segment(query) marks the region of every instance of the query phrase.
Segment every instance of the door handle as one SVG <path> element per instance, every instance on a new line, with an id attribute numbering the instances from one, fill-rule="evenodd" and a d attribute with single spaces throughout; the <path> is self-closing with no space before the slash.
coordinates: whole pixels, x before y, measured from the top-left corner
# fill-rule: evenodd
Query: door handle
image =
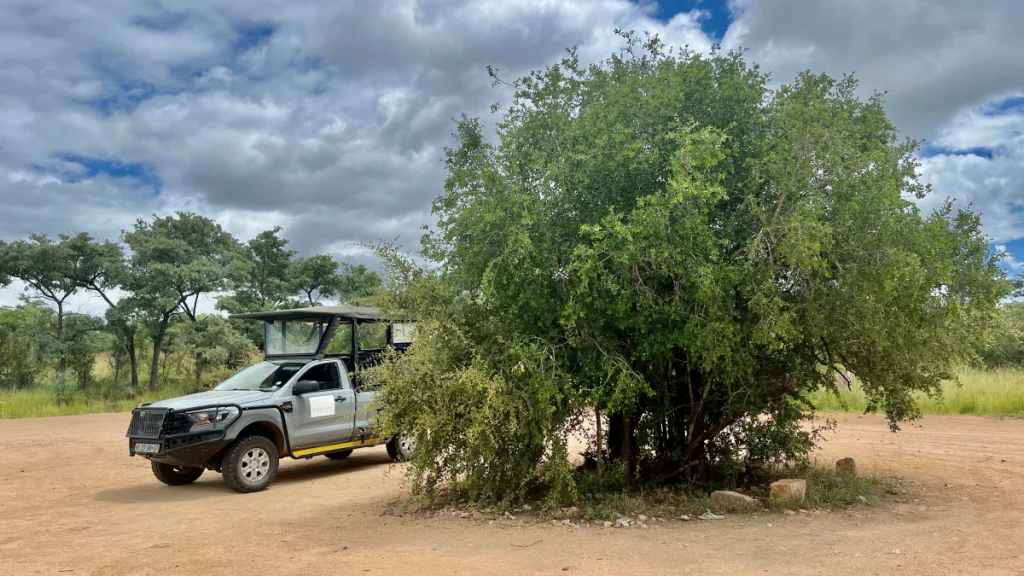
<path id="1" fill-rule="evenodd" d="M 346 400 L 347 398 L 344 396 L 335 396 L 335 401 L 338 402 L 342 402 Z"/>

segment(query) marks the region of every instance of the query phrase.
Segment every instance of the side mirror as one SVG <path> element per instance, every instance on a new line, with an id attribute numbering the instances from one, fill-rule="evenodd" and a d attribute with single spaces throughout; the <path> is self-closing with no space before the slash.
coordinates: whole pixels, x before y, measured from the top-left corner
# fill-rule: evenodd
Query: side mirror
<path id="1" fill-rule="evenodd" d="M 310 380 L 298 380 L 292 387 L 292 393 L 295 395 L 300 395 L 320 391 L 320 385 L 318 381 Z"/>

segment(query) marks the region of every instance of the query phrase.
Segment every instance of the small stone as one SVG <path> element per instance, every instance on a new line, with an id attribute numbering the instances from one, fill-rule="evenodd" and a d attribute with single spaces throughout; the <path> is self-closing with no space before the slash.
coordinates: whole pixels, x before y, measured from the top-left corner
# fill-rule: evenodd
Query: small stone
<path id="1" fill-rule="evenodd" d="M 783 479 L 775 482 L 770 485 L 770 501 L 776 504 L 799 504 L 804 502 L 806 497 L 806 480 L 802 479 Z"/>
<path id="2" fill-rule="evenodd" d="M 844 458 L 836 461 L 836 468 L 838 473 L 856 477 L 856 464 L 854 458 Z"/>
<path id="3" fill-rule="evenodd" d="M 460 518 L 467 518 L 471 515 L 467 512 L 462 512 L 458 514 Z"/>
<path id="4" fill-rule="evenodd" d="M 532 510 L 532 506 L 528 505 L 524 505 L 522 508 L 523 511 L 528 512 Z"/>
<path id="5" fill-rule="evenodd" d="M 868 504 L 868 500 L 863 496 L 858 495 L 856 498 L 856 501 L 861 504 L 866 505 Z"/>
<path id="6" fill-rule="evenodd" d="M 808 510 L 804 509 L 800 509 L 798 510 L 799 514 L 807 515 L 811 513 Z"/>
<path id="7" fill-rule="evenodd" d="M 494 520 L 489 520 L 488 523 L 488 525 L 492 525 L 494 524 Z"/>
<path id="8" fill-rule="evenodd" d="M 788 510 L 784 510 L 784 515 L 797 515 L 795 514 L 797 513 L 792 510 L 786 509 Z"/>
<path id="9" fill-rule="evenodd" d="M 629 527 L 630 523 L 628 519 L 619 519 L 616 523 L 616 527 L 620 528 L 624 528 Z"/>
<path id="10" fill-rule="evenodd" d="M 637 517 L 640 522 L 646 522 L 648 519 L 647 515 L 641 514 Z"/>
<path id="11" fill-rule="evenodd" d="M 607 529 L 613 527 L 613 523 L 609 521 L 605 521 L 603 524 L 603 527 Z"/>
<path id="12" fill-rule="evenodd" d="M 569 519 L 565 519 L 560 522 L 564 525 L 571 525 L 573 524 L 571 520 Z"/>
<path id="13" fill-rule="evenodd" d="M 771 523 L 767 523 L 767 527 L 770 527 L 768 528 L 772 527 L 772 524 Z"/>
<path id="14" fill-rule="evenodd" d="M 704 520 L 721 520 L 726 517 L 723 515 L 717 515 L 709 511 L 707 511 L 698 518 Z"/>
<path id="15" fill-rule="evenodd" d="M 641 522 L 640 526 L 642 529 L 646 529 L 649 527 L 646 524 L 642 523 Z"/>
<path id="16" fill-rule="evenodd" d="M 692 518 L 688 515 L 683 515 L 679 518 L 683 521 L 689 522 L 691 519 Z"/>
<path id="17" fill-rule="evenodd" d="M 710 500 L 714 508 L 727 512 L 735 512 L 755 510 L 762 507 L 758 501 L 748 496 L 732 491 L 715 491 L 710 495 Z"/>
<path id="18" fill-rule="evenodd" d="M 550 521 L 553 526 L 560 526 L 561 524 L 562 523 L 555 519 L 553 519 Z"/>

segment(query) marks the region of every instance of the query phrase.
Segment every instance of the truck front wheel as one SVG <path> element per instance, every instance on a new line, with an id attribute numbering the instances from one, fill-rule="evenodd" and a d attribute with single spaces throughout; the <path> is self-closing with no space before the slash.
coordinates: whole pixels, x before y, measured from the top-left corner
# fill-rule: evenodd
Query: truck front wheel
<path id="1" fill-rule="evenodd" d="M 204 472 L 204 468 L 197 468 L 177 466 L 155 462 L 150 462 L 154 476 L 163 483 L 170 486 L 178 486 L 190 484 L 196 481 Z"/>
<path id="2" fill-rule="evenodd" d="M 225 453 L 222 460 L 222 470 L 225 483 L 234 490 L 241 493 L 249 493 L 264 490 L 274 479 L 278 470 L 279 462 L 279 454 L 277 448 L 271 440 L 263 436 L 254 435 L 238 439 L 228 449 Z"/>

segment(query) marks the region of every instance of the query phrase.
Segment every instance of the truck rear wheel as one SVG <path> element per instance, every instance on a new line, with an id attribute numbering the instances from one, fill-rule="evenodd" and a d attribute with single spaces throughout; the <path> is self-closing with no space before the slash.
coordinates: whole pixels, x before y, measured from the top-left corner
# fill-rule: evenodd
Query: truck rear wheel
<path id="1" fill-rule="evenodd" d="M 204 468 L 196 468 L 177 466 L 156 462 L 151 462 L 152 471 L 155 477 L 164 484 L 172 486 L 178 486 L 190 484 L 196 481 L 204 472 Z"/>
<path id="2" fill-rule="evenodd" d="M 264 490 L 274 479 L 278 470 L 279 462 L 279 453 L 274 443 L 264 436 L 254 435 L 238 439 L 225 453 L 222 460 L 222 470 L 225 483 L 234 490 L 241 493 L 249 493 Z"/>

